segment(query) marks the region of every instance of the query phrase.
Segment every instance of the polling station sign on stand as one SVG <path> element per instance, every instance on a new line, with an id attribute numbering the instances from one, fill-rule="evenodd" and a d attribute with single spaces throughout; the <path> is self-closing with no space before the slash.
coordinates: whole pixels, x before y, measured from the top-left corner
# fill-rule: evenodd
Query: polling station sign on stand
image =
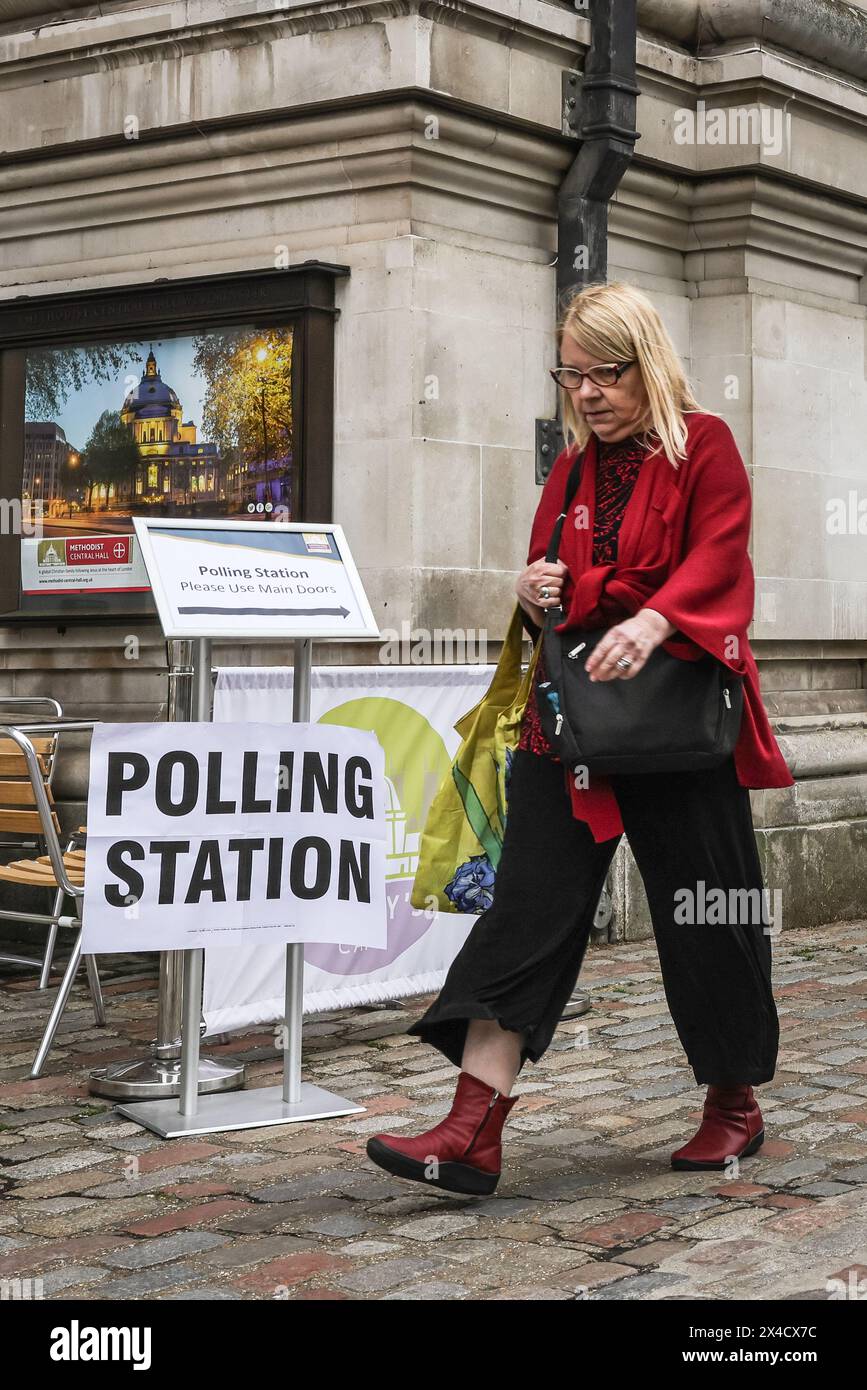
<path id="1" fill-rule="evenodd" d="M 244 943 L 339 942 L 351 946 L 384 947 L 386 941 L 384 775 L 384 751 L 373 733 L 319 725 L 176 723 L 96 726 L 91 751 L 83 951 L 90 954 L 227 946 Z"/>
<path id="2" fill-rule="evenodd" d="M 90 952 L 109 949 L 172 949 L 185 954 L 180 1100 L 148 1100 L 117 1106 L 120 1113 L 167 1137 L 355 1113 L 364 1107 L 301 1080 L 301 1026 L 303 1006 L 303 942 L 385 943 L 387 927 L 384 863 L 384 756 L 374 733 L 309 724 L 313 638 L 378 639 L 380 635 L 341 527 L 331 524 L 135 519 L 134 524 L 164 634 L 169 639 L 193 639 L 193 725 L 107 726 L 93 744 L 89 807 L 88 869 L 84 912 Z M 199 1097 L 199 1053 L 204 947 L 241 938 L 287 941 L 283 1086 Z M 293 642 L 295 673 L 291 724 L 212 725 L 211 642 L 218 637 Z"/>
<path id="3" fill-rule="evenodd" d="M 297 523 L 170 520 L 133 517 L 133 521 L 166 638 L 224 637 L 245 640 L 295 637 L 326 638 L 378 638 L 379 633 L 341 527 Z"/>

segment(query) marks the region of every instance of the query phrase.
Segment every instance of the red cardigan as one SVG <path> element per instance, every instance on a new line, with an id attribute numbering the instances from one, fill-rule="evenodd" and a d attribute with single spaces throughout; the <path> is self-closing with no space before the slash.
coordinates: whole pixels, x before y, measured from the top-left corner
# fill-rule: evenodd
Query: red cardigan
<path id="1" fill-rule="evenodd" d="M 686 459 L 675 469 L 662 453 L 648 458 L 642 466 L 621 522 L 616 564 L 592 566 L 597 436 L 591 435 L 584 453 L 580 484 L 563 527 L 559 557 L 567 566 L 562 598 L 565 616 L 555 631 L 609 627 L 648 606 L 662 614 L 678 631 L 662 645 L 672 654 L 693 661 L 707 651 L 744 678 L 744 712 L 734 757 L 739 784 L 752 788 L 789 786 L 794 781 L 773 735 L 761 697 L 757 667 L 746 636 L 754 606 L 754 576 L 748 552 L 752 498 L 747 474 L 729 426 L 716 416 L 691 411 L 684 416 L 687 426 Z M 596 775 L 588 788 L 576 788 L 570 767 L 564 768 L 574 816 L 587 821 L 597 842 L 622 833 L 623 827 L 614 793 L 607 779 Z M 573 447 L 559 454 L 544 485 L 533 522 L 527 564 L 544 558 L 576 455 Z"/>

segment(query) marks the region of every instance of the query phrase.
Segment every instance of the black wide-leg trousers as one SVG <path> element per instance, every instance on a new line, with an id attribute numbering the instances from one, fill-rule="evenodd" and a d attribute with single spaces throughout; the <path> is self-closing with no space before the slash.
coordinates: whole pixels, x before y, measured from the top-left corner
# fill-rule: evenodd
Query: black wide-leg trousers
<path id="1" fill-rule="evenodd" d="M 758 1084 L 774 1078 L 780 1029 L 771 987 L 771 916 L 767 909 L 747 790 L 738 783 L 732 758 L 712 770 L 661 775 L 618 775 L 611 778 L 625 831 L 647 893 L 668 1007 L 697 1084 Z M 600 893 L 620 836 L 596 843 L 586 823 L 573 817 L 562 764 L 520 748 L 512 763 L 504 841 L 490 908 L 481 913 L 451 967 L 438 997 L 408 1032 L 424 1039 L 460 1067 L 469 1019 L 497 1020 L 503 1028 L 525 1033 L 520 1062 L 538 1061 L 549 1045 L 579 975 Z"/>

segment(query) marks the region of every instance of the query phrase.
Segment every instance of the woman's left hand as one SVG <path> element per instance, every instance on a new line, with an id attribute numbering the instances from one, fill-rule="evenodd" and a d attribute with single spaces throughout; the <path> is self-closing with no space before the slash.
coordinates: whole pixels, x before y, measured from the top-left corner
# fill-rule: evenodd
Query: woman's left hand
<path id="1" fill-rule="evenodd" d="M 584 666 L 591 680 L 632 679 L 641 671 L 654 649 L 675 633 L 675 628 L 660 614 L 648 609 L 642 609 L 636 616 L 612 627 L 598 643 Z M 616 665 L 620 659 L 628 660 L 629 664 L 625 669 Z"/>

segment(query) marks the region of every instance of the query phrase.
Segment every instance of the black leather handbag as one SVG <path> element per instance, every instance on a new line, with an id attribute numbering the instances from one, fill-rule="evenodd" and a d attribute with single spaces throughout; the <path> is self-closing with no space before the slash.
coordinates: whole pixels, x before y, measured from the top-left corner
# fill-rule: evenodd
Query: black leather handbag
<path id="1" fill-rule="evenodd" d="M 739 734 L 743 708 L 743 680 L 710 654 L 696 661 L 680 659 L 657 646 L 640 672 L 630 680 L 590 681 L 584 667 L 589 655 L 606 630 L 555 632 L 555 623 L 562 621 L 562 606 L 546 609 L 541 638 L 545 680 L 537 678 L 536 693 L 541 726 L 553 750 L 566 764 L 600 774 L 625 773 L 660 773 L 711 768 L 732 755 Z M 570 473 L 562 511 L 555 525 L 546 556 L 548 563 L 557 561 L 563 524 L 580 481 L 580 456 Z"/>

